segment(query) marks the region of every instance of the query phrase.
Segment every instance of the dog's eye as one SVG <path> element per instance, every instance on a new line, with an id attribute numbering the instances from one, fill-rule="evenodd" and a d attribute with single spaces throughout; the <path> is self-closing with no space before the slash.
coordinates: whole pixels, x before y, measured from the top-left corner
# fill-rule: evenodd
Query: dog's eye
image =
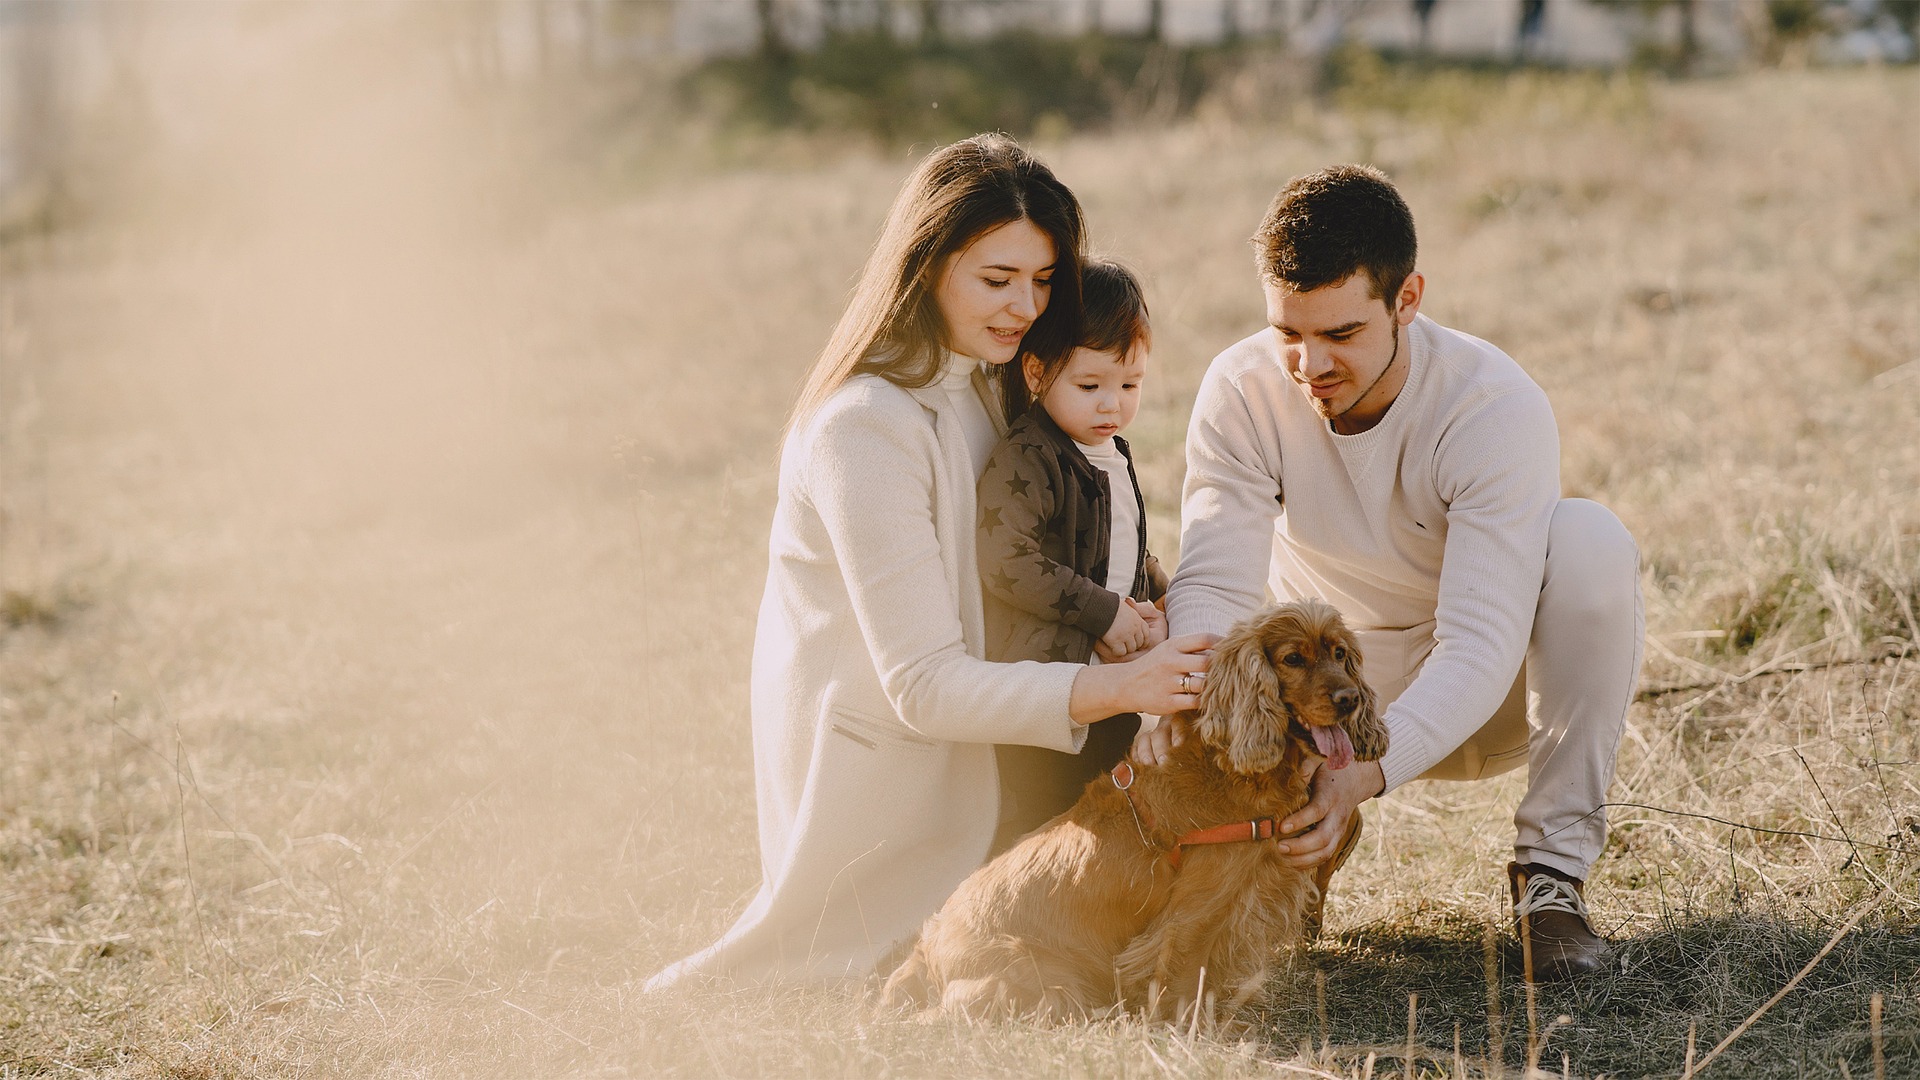
<path id="1" fill-rule="evenodd" d="M 1335 646 L 1332 651 L 1331 655 L 1334 660 L 1344 662 L 1347 656 L 1347 650 L 1343 647 L 1339 646 Z"/>
<path id="2" fill-rule="evenodd" d="M 1300 667 L 1305 666 L 1306 662 L 1305 657 L 1296 652 L 1287 654 L 1282 661 L 1285 665 L 1293 667 Z"/>

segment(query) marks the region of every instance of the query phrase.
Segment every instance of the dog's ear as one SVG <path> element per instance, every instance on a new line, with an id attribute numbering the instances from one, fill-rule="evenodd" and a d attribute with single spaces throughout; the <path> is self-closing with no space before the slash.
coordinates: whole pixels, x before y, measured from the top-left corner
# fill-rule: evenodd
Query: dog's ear
<path id="1" fill-rule="evenodd" d="M 1283 755 L 1289 719 L 1278 679 L 1259 633 L 1249 630 L 1232 633 L 1216 647 L 1206 678 L 1196 732 L 1207 745 L 1226 748 L 1233 769 L 1243 774 L 1257 774 L 1277 767 Z"/>
<path id="2" fill-rule="evenodd" d="M 1356 637 L 1342 624 L 1338 631 L 1339 639 L 1346 649 L 1345 672 L 1358 690 L 1359 701 L 1351 719 L 1345 725 L 1354 744 L 1355 756 L 1360 760 L 1376 760 L 1387 751 L 1387 731 L 1378 711 L 1377 696 L 1363 673 L 1363 656 Z"/>

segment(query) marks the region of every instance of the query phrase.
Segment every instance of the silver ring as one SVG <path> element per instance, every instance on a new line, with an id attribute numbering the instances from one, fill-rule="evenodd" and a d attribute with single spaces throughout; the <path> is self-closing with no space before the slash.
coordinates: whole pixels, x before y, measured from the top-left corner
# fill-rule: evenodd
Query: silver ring
<path id="1" fill-rule="evenodd" d="M 1190 693 L 1189 682 L 1191 678 L 1191 674 L 1183 674 L 1180 679 L 1179 686 L 1180 693 L 1185 694 Z"/>

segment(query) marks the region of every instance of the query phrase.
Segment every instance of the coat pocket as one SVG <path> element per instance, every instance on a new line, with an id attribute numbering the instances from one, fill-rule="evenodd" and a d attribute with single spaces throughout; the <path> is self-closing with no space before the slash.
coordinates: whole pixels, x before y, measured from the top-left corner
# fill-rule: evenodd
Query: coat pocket
<path id="1" fill-rule="evenodd" d="M 889 749 L 930 750 L 937 746 L 937 742 L 910 730 L 897 720 L 883 720 L 854 713 L 841 708 L 829 709 L 827 720 L 831 731 L 871 750 Z"/>

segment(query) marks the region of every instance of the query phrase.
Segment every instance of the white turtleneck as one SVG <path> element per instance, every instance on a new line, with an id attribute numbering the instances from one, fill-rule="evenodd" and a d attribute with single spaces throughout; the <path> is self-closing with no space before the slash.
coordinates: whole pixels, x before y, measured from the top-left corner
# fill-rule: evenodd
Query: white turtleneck
<path id="1" fill-rule="evenodd" d="M 953 415 L 959 419 L 966 438 L 975 478 L 979 476 L 1001 434 L 988 405 L 975 386 L 974 376 L 983 370 L 982 363 L 975 358 L 949 351 L 937 386 L 953 405 Z"/>

